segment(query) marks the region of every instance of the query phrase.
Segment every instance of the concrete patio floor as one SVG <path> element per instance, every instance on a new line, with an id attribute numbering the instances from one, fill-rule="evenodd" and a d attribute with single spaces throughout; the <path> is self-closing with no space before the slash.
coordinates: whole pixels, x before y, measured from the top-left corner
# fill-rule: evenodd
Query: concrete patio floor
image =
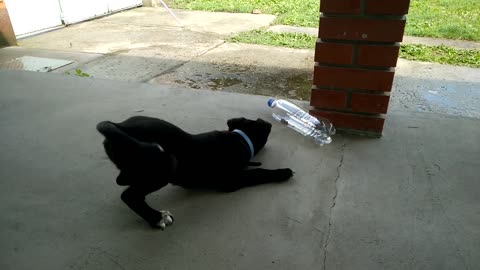
<path id="1" fill-rule="evenodd" d="M 114 184 L 116 170 L 106 158 L 101 146 L 102 137 L 95 131 L 95 124 L 102 120 L 120 120 L 133 115 L 148 115 L 166 119 L 193 133 L 226 128 L 226 119 L 238 116 L 271 119 L 265 97 L 230 93 L 188 90 L 169 85 L 146 84 L 21 71 L 0 71 L 0 124 L 2 132 L 0 163 L 0 269 L 283 269 L 474 269 L 480 265 L 480 204 L 478 175 L 480 171 L 479 119 L 395 110 L 390 111 L 382 139 L 373 139 L 336 135 L 333 144 L 316 148 L 311 141 L 276 122 L 266 148 L 256 159 L 269 168 L 290 167 L 296 171 L 294 179 L 288 183 L 265 185 L 226 194 L 209 191 L 189 191 L 170 186 L 150 196 L 148 201 L 158 209 L 168 209 L 174 214 L 176 223 L 165 231 L 152 231 L 118 199 L 122 189 Z"/>
<path id="2" fill-rule="evenodd" d="M 269 25 L 275 16 L 263 15 L 175 11 L 185 27 L 179 27 L 163 8 L 139 8 L 21 40 L 20 46 L 0 49 L 0 64 L 23 55 L 71 60 L 75 62 L 48 73 L 0 70 L 0 123 L 2 134 L 0 161 L 0 269 L 370 269 L 474 269 L 480 265 L 480 214 L 479 210 L 480 134 L 480 74 L 477 69 L 399 60 L 384 136 L 379 140 L 337 134 L 332 145 L 317 148 L 310 141 L 276 122 L 266 149 L 256 158 L 268 168 L 290 167 L 297 172 L 292 182 L 254 187 L 228 194 L 206 191 L 188 191 L 170 185 L 147 199 L 155 208 L 171 210 L 177 222 L 165 231 L 152 231 L 119 200 L 121 188 L 115 185 L 116 170 L 106 158 L 101 146 L 102 137 L 94 130 L 100 120 L 122 120 L 133 115 L 147 115 L 166 119 L 193 133 L 225 128 L 227 118 L 242 116 L 273 121 L 265 104 L 267 97 L 229 93 L 233 92 L 309 99 L 314 50 L 300 50 L 223 42 L 232 34 Z M 94 78 L 81 78 L 62 74 L 79 68 Z"/>

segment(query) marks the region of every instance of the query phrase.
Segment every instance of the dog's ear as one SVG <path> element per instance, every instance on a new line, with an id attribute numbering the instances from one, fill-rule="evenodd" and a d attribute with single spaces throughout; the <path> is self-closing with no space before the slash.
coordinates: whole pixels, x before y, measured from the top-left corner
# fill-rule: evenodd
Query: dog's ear
<path id="1" fill-rule="evenodd" d="M 235 129 L 241 129 L 242 125 L 243 126 L 247 119 L 243 117 L 239 118 L 237 118 L 229 119 L 227 122 L 228 129 L 230 132 L 234 130 Z"/>

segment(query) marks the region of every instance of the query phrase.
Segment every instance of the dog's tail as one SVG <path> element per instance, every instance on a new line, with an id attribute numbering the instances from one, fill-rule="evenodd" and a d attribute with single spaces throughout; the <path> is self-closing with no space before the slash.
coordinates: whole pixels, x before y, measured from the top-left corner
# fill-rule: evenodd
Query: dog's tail
<path id="1" fill-rule="evenodd" d="M 125 132 L 114 123 L 108 121 L 104 121 L 97 124 L 97 130 L 105 137 L 104 146 L 106 152 L 111 161 L 122 171 L 133 173 L 137 175 L 142 174 L 151 174 L 152 172 L 161 173 L 169 172 L 170 174 L 176 162 L 175 158 L 171 155 L 164 152 L 163 148 L 157 144 L 153 143 L 139 141 Z M 130 185 L 129 181 L 134 179 L 128 179 L 131 177 L 119 177 L 116 182 L 120 185 Z"/>

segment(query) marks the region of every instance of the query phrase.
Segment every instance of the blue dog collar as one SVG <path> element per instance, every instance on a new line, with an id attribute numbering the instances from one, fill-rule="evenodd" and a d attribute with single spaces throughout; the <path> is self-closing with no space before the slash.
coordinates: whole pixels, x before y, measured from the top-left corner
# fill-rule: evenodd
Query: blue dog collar
<path id="1" fill-rule="evenodd" d="M 249 147 L 250 151 L 250 161 L 253 158 L 254 154 L 254 148 L 252 143 L 248 136 L 242 131 L 237 129 L 236 129 L 231 132 L 236 133 L 243 137 L 243 138 L 247 143 Z"/>

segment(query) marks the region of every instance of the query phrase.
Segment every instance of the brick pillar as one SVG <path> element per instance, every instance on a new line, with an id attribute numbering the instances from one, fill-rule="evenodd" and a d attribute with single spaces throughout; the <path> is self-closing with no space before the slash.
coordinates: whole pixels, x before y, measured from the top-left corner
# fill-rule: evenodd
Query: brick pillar
<path id="1" fill-rule="evenodd" d="M 377 137 L 381 136 L 389 101 L 399 49 L 399 44 L 402 40 L 406 20 L 404 16 L 408 11 L 410 0 L 321 0 L 320 8 L 321 12 L 318 39 L 316 44 L 314 74 L 310 105 L 312 106 L 311 114 L 329 119 L 339 130 Z"/>
<path id="2" fill-rule="evenodd" d="M 10 20 L 5 4 L 3 0 L 0 0 L 0 48 L 6 46 L 15 46 L 16 44 L 16 39 Z"/>

